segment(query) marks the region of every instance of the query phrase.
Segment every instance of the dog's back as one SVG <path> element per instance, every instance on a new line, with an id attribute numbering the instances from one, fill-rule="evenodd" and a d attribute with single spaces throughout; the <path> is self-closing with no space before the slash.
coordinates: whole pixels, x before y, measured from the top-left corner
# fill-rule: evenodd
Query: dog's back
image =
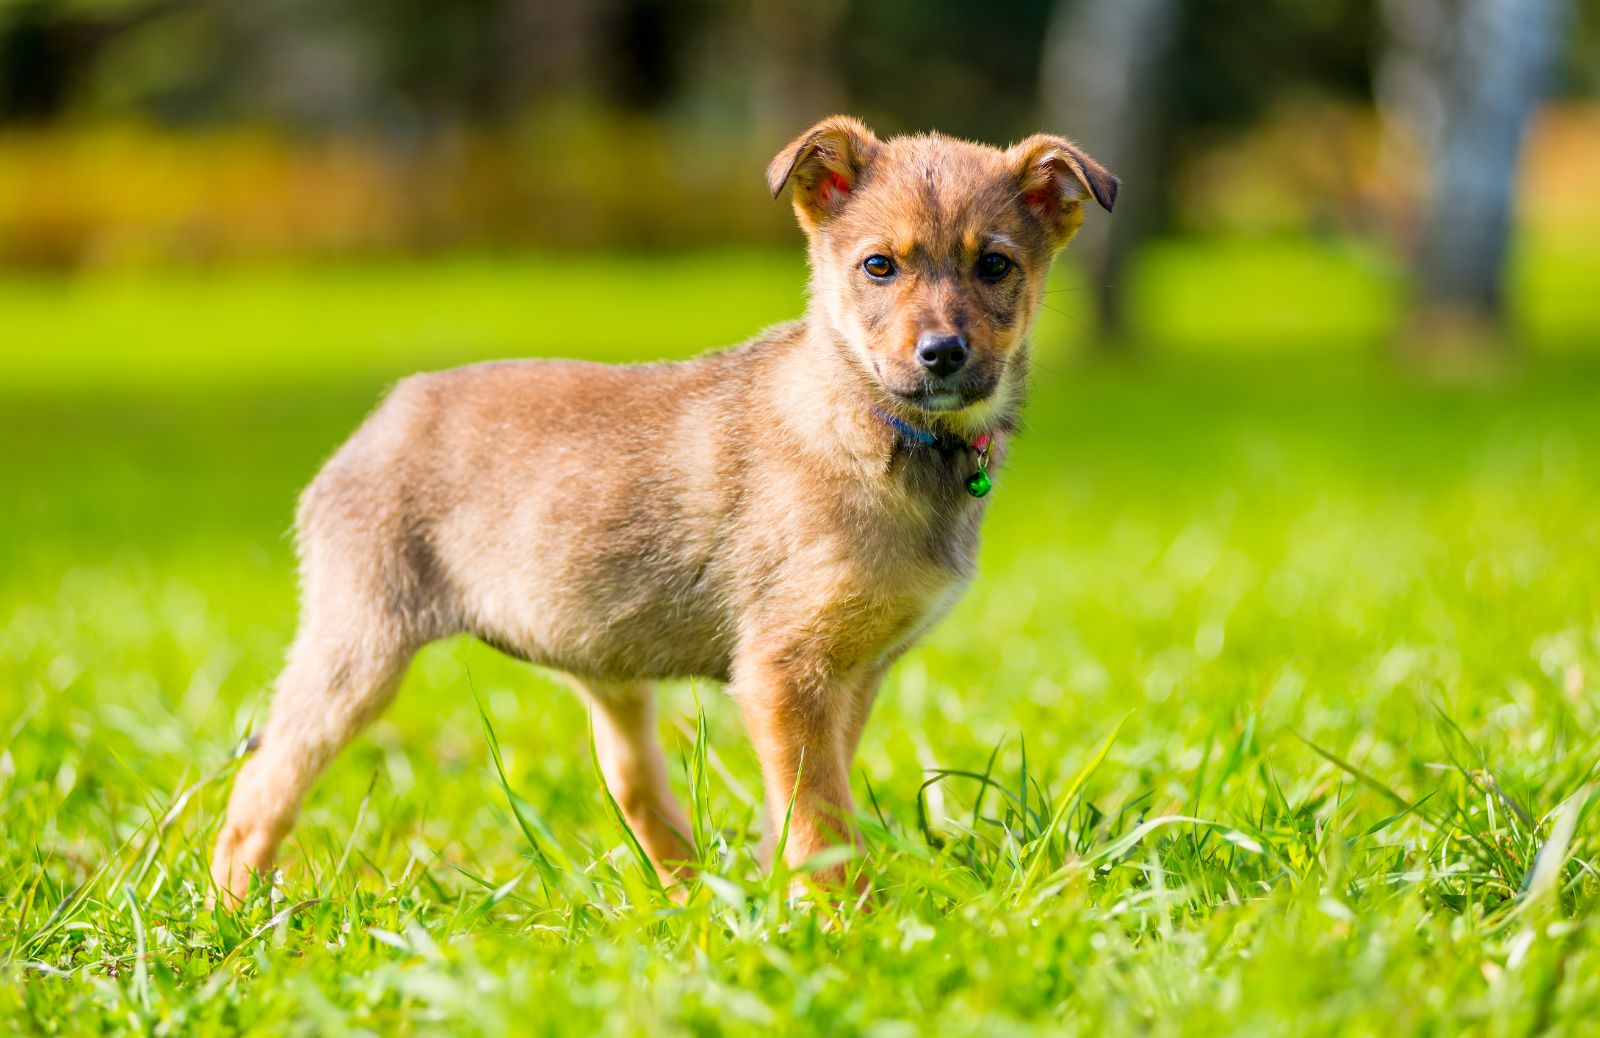
<path id="1" fill-rule="evenodd" d="M 729 669 L 728 541 L 738 494 L 721 469 L 738 445 L 725 435 L 743 416 L 741 383 L 753 357 L 734 351 L 696 363 L 617 366 L 565 361 L 495 362 L 411 377 L 401 382 L 326 465 L 302 496 L 296 527 L 308 583 L 331 566 L 368 588 L 372 598 L 421 642 L 467 632 L 519 657 L 577 674 L 616 679 L 696 675 L 725 678 Z"/>

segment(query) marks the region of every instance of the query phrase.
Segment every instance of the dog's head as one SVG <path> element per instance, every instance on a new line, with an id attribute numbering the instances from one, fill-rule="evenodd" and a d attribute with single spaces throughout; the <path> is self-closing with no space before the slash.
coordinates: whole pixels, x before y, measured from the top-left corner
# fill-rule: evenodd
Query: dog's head
<path id="1" fill-rule="evenodd" d="M 793 180 L 795 212 L 809 240 L 814 309 L 894 404 L 977 430 L 1011 405 L 1020 386 L 1023 363 L 1015 363 L 1036 314 L 1052 259 L 1083 223 L 1082 202 L 1091 198 L 1110 211 L 1119 181 L 1068 139 L 1038 134 L 1004 150 L 934 135 L 878 140 L 861 122 L 835 115 L 809 128 L 774 157 L 766 172 L 774 198 Z"/>

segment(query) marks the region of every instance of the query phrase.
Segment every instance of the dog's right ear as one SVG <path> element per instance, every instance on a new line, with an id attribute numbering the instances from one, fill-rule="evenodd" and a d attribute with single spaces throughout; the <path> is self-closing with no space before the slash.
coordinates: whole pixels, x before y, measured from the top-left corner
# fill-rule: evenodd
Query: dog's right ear
<path id="1" fill-rule="evenodd" d="M 797 137 L 774 157 L 767 169 L 767 183 L 775 199 L 787 181 L 794 179 L 794 206 L 802 224 L 809 230 L 840 210 L 854 191 L 862 175 L 879 149 L 880 142 L 864 124 L 850 116 L 836 115 L 822 120 Z"/>
<path id="2" fill-rule="evenodd" d="M 1119 189 L 1120 181 L 1074 142 L 1060 136 L 1037 134 L 1014 145 L 1008 152 L 1016 172 L 1020 199 L 1045 227 L 1055 248 L 1060 250 L 1073 236 L 1083 221 L 1082 202 L 1091 197 L 1107 211 L 1112 211 Z"/>

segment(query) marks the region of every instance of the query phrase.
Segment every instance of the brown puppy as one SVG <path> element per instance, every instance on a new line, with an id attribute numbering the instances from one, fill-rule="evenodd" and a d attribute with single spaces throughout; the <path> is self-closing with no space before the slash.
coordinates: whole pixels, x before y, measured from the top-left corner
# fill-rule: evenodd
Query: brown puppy
<path id="1" fill-rule="evenodd" d="M 604 777 L 662 874 L 678 874 L 694 853 L 654 733 L 652 679 L 699 676 L 727 682 L 759 755 L 770 813 L 780 819 L 795 798 L 785 858 L 797 865 L 827 845 L 854 839 L 848 768 L 884 670 L 947 609 L 973 573 L 989 460 L 1001 461 L 1027 376 L 1027 340 L 1052 258 L 1077 230 L 1086 198 L 1111 209 L 1118 181 L 1068 140 L 1040 134 L 1004 151 L 935 135 L 879 140 L 854 118 L 829 117 L 778 153 L 767 172 L 774 197 L 792 179 L 795 211 L 810 243 L 811 303 L 803 320 L 775 326 L 748 344 L 687 362 L 626 366 L 550 361 L 492 363 L 405 379 L 313 480 L 297 511 L 303 594 L 301 621 L 257 753 L 240 769 L 214 853 L 213 882 L 236 897 L 271 863 L 307 789 L 336 753 L 386 706 L 414 653 L 428 642 L 465 632 L 520 658 L 568 672 L 590 703 Z"/>

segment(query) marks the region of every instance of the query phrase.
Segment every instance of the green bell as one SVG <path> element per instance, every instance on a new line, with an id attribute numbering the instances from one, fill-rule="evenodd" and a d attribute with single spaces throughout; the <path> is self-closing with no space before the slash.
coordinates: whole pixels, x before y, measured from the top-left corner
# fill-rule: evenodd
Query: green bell
<path id="1" fill-rule="evenodd" d="M 969 494 L 975 498 L 984 497 L 992 487 L 992 482 L 985 468 L 980 467 L 978 471 L 969 478 L 966 483 L 966 488 Z"/>

